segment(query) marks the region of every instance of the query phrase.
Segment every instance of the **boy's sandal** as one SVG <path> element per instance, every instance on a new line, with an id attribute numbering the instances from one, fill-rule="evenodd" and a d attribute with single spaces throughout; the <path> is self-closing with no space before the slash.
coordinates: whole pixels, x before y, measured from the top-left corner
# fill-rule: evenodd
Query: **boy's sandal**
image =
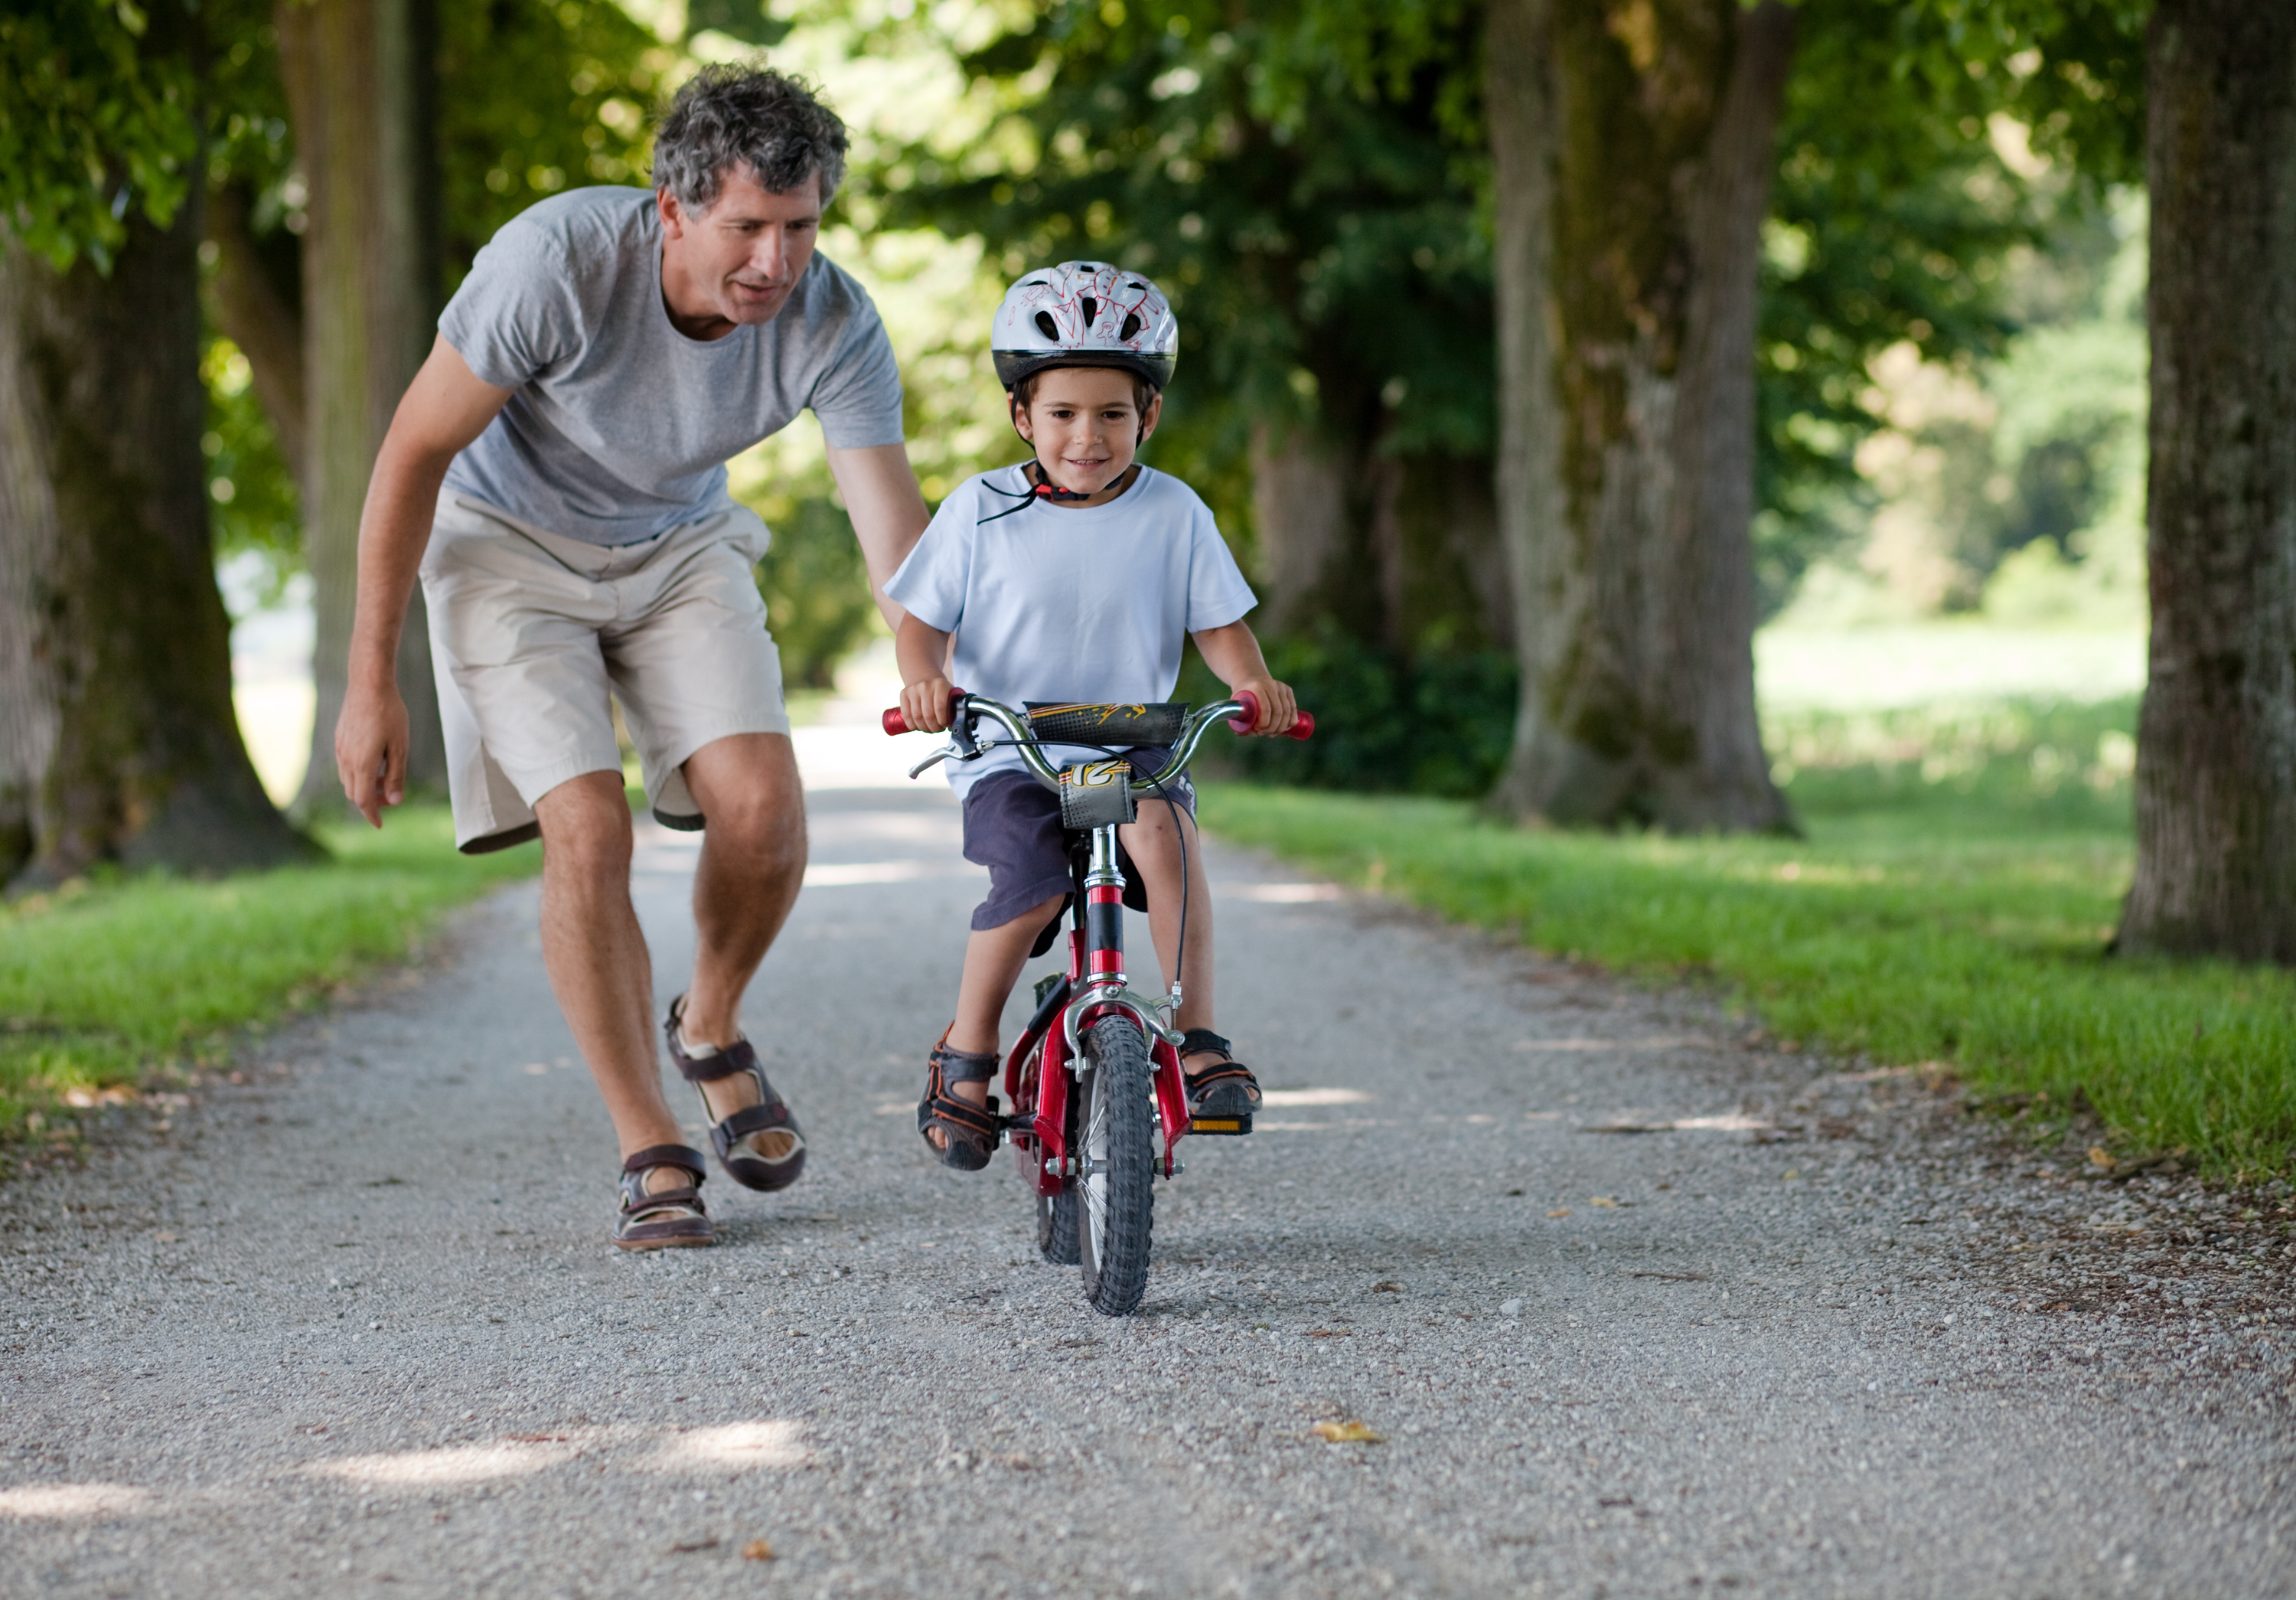
<path id="1" fill-rule="evenodd" d="M 673 1144 L 641 1150 L 626 1159 L 619 1182 L 621 1206 L 612 1240 L 619 1249 L 636 1251 L 710 1245 L 715 1236 L 698 1188 L 706 1177 L 705 1159 L 699 1151 Z M 677 1169 L 691 1175 L 685 1185 L 649 1192 L 647 1186 L 652 1172 L 663 1168 Z"/>
<path id="2" fill-rule="evenodd" d="M 1197 1072 L 1184 1072 L 1191 1120 L 1249 1118 L 1259 1110 L 1262 1095 L 1256 1079 L 1249 1068 L 1231 1057 Z M 1179 1052 L 1183 1059 L 1193 1054 L 1215 1052 L 1229 1057 L 1231 1041 L 1205 1028 L 1186 1030 Z"/>
<path id="3" fill-rule="evenodd" d="M 990 1095 L 984 1105 L 976 1105 L 947 1092 L 954 1084 L 991 1081 L 1000 1063 L 996 1054 L 964 1052 L 946 1046 L 947 1031 L 929 1055 L 929 1081 L 918 1108 L 918 1130 L 931 1146 L 931 1130 L 939 1129 L 944 1142 L 933 1148 L 943 1165 L 960 1170 L 975 1172 L 988 1166 L 1001 1136 L 1003 1125 L 996 1097 Z"/>
<path id="4" fill-rule="evenodd" d="M 771 1087 L 748 1039 L 739 1038 L 711 1054 L 697 1057 L 688 1054 L 682 1045 L 684 996 L 670 1005 L 664 1026 L 670 1059 L 684 1079 L 696 1087 L 746 1073 L 755 1080 L 759 1102 L 716 1120 L 703 1094 L 704 1120 L 709 1122 L 711 1141 L 725 1171 L 736 1182 L 755 1190 L 772 1192 L 785 1188 L 800 1177 L 805 1162 L 807 1143 L 786 1104 Z M 784 1135 L 788 1147 L 779 1155 L 767 1155 L 755 1146 L 758 1136 L 776 1132 Z"/>

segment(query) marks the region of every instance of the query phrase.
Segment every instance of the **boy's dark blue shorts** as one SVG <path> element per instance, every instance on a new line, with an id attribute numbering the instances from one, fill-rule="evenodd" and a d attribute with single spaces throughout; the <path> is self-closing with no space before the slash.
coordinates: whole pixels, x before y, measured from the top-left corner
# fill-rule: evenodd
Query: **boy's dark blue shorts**
<path id="1" fill-rule="evenodd" d="M 964 857 L 990 871 L 989 896 L 973 911 L 970 926 L 976 931 L 1001 927 L 1049 898 L 1068 895 L 1072 889 L 1065 831 L 1061 827 L 1059 797 L 1026 771 L 999 770 L 984 775 L 969 789 L 963 804 Z M 1125 905 L 1136 911 L 1146 910 L 1144 885 L 1128 854 L 1119 848 L 1119 865 L 1126 876 Z M 1170 759 L 1167 749 L 1144 749 L 1131 753 L 1136 768 L 1153 773 Z M 1195 795 L 1185 776 L 1168 786 L 1169 796 L 1193 816 Z M 1165 803 L 1144 786 L 1134 791 L 1143 813 Z"/>

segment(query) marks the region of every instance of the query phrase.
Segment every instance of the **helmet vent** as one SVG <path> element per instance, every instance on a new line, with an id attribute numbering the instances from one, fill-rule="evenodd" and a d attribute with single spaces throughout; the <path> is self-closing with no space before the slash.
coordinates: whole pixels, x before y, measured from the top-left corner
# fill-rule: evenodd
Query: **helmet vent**
<path id="1" fill-rule="evenodd" d="M 1119 335 L 1119 341 L 1128 342 L 1134 339 L 1142 326 L 1142 320 L 1136 313 L 1128 313 L 1121 326 Z"/>
<path id="2" fill-rule="evenodd" d="M 1128 283 L 1128 287 L 1134 290 L 1147 291 L 1151 291 L 1152 285 L 1140 281 L 1135 280 Z"/>
<path id="3" fill-rule="evenodd" d="M 1097 321 L 1099 301 L 1093 296 L 1084 296 L 1080 301 L 1086 325 L 1089 327 Z"/>
<path id="4" fill-rule="evenodd" d="M 1058 341 L 1059 331 L 1053 318 L 1048 312 L 1040 310 L 1036 313 L 1033 320 L 1038 330 L 1048 339 Z"/>

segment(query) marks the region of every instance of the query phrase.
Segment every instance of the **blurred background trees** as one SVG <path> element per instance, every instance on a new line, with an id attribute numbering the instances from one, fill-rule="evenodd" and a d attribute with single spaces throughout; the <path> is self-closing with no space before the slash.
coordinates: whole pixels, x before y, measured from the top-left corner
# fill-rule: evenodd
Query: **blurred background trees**
<path id="1" fill-rule="evenodd" d="M 824 247 L 876 291 L 904 359 L 914 450 L 930 497 L 1017 454 L 984 358 L 987 316 L 1004 281 L 1047 260 L 1102 256 L 1155 275 L 1181 310 L 1183 359 L 1152 457 L 1207 495 L 1260 587 L 1272 658 L 1312 699 L 1348 709 L 1325 739 L 1242 758 L 1264 776 L 1350 787 L 1488 796 L 1511 815 L 1692 828 L 1787 825 L 1755 714 L 1753 634 L 1768 620 L 1808 642 L 1940 616 L 2134 629 L 2146 615 L 2147 282 L 2163 174 L 2202 159 L 2154 142 L 2146 197 L 2146 59 L 2221 23 L 2199 0 L 2153 12 L 2144 0 L 1510 0 L 1035 1 L 998 6 L 901 0 L 292 0 L 177 10 L 39 3 L 0 22 L 13 75 L 0 113 L 19 329 L 24 288 L 80 273 L 100 295 L 164 235 L 196 247 L 191 375 L 205 397 L 192 457 L 174 413 L 107 413 L 103 427 L 175 432 L 144 455 L 207 485 L 205 518 L 242 608 L 292 593 L 311 607 L 320 640 L 307 806 L 331 802 L 330 708 L 365 463 L 442 300 L 504 219 L 570 185 L 643 182 L 651 114 L 693 62 L 755 51 L 822 78 L 857 129 L 855 171 Z M 874 626 L 818 445 L 793 430 L 734 466 L 778 539 L 759 573 L 793 683 L 822 685 Z M 31 850 L 40 720 L 12 709 L 10 862 Z M 2266 29 L 2219 68 L 2268 78 L 2287 42 Z M 11 509 L 11 574 L 39 562 L 39 516 Z M 86 393 L 122 396 L 159 369 L 139 351 Z M 2164 438 L 2200 464 L 2201 433 L 2152 421 L 2155 489 Z M 56 860 L 130 853 L 125 821 Z M 2234 142 L 2281 136 L 2266 91 Z M 18 684 L 44 672 L 14 631 L 0 650 Z M 16 467 L 11 507 L 43 503 Z M 2197 289 L 2195 317 L 2235 326 Z"/>

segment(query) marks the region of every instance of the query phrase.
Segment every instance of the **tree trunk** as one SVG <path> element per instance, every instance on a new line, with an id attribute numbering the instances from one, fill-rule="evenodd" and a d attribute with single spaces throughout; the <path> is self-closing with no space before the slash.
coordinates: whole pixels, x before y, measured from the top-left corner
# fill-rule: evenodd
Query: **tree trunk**
<path id="1" fill-rule="evenodd" d="M 1295 427 L 1278 445 L 1264 423 L 1254 429 L 1251 443 L 1252 507 L 1263 596 L 1256 628 L 1270 637 L 1304 631 L 1318 616 L 1325 585 L 1348 546 L 1346 477 L 1337 453 L 1308 427 Z"/>
<path id="2" fill-rule="evenodd" d="M 432 343 L 438 279 L 427 121 L 428 26 L 416 0 L 284 0 L 276 12 L 281 60 L 308 200 L 303 245 L 304 360 L 308 414 L 303 486 L 307 556 L 314 587 L 316 709 L 311 759 L 296 807 L 303 812 L 341 803 L 332 752 L 333 732 L 347 685 L 348 653 L 356 594 L 357 529 L 373 464 L 398 401 Z M 409 781 L 420 788 L 443 784 L 446 760 L 419 592 L 402 636 L 398 672 L 413 725 Z"/>
<path id="3" fill-rule="evenodd" d="M 1676 831 L 1762 831 L 1793 825 L 1761 751 L 1753 691 L 1751 643 L 1755 610 L 1751 532 L 1759 238 L 1792 39 L 1792 11 L 1779 0 L 1665 0 L 1606 7 L 1592 0 L 1496 0 L 1488 17 L 1487 106 L 1494 155 L 1501 376 L 1500 521 L 1514 578 L 1516 639 L 1524 670 L 1514 755 L 1492 802 L 1501 812 L 1569 824 L 1652 823 Z"/>
<path id="4" fill-rule="evenodd" d="M 2296 962 L 2296 10 L 2243 0 L 2161 0 L 2148 37 L 2148 177 L 2151 188 L 2149 559 L 2152 628 L 2136 779 L 2138 859 L 2118 940 L 2121 950 Z"/>
<path id="5" fill-rule="evenodd" d="M 12 244 L 0 249 L 0 873 L 25 884 L 58 882 L 103 860 L 201 872 L 275 864 L 315 853 L 268 802 L 243 749 L 233 709 L 228 622 L 215 583 L 201 438 L 205 424 L 196 253 L 201 221 L 196 193 L 165 231 L 135 214 L 109 278 L 85 259 L 63 275 Z"/>

